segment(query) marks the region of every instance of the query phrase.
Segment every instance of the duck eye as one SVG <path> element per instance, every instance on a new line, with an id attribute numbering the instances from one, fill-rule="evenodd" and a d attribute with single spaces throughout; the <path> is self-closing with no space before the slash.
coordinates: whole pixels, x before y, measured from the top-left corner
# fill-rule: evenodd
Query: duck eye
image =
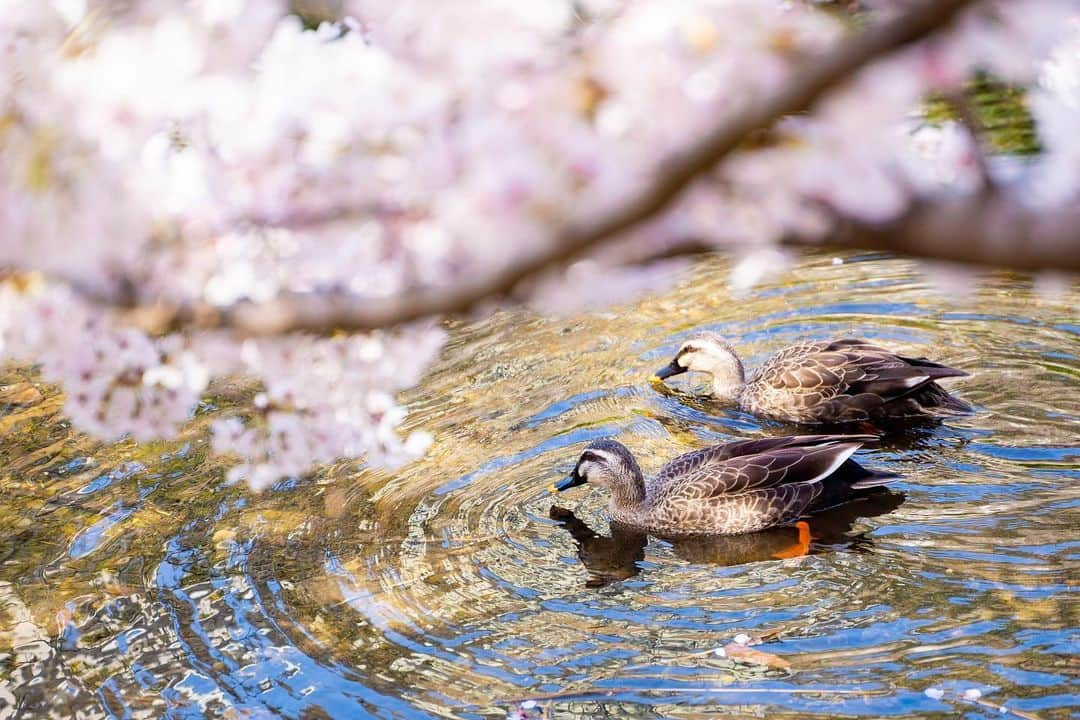
<path id="1" fill-rule="evenodd" d="M 579 470 L 583 469 L 586 464 L 591 463 L 596 463 L 601 461 L 601 458 L 594 453 L 587 451 L 579 458 L 578 468 Z"/>
<path id="2" fill-rule="evenodd" d="M 693 346 L 684 346 L 678 353 L 676 357 L 676 361 L 681 365 L 685 366 L 685 363 L 681 362 L 681 361 L 685 356 L 695 352 L 699 349 Z"/>

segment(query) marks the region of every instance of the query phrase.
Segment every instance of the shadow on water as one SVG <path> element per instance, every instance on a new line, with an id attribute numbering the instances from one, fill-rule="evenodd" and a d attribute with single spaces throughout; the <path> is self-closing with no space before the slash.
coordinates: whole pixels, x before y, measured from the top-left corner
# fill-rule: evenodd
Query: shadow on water
<path id="1" fill-rule="evenodd" d="M 866 532 L 854 532 L 857 519 L 875 517 L 894 511 L 904 502 L 904 494 L 882 490 L 808 517 L 805 528 L 786 526 L 743 535 L 655 538 L 670 545 L 677 556 L 689 562 L 727 566 L 738 565 L 845 550 L 865 550 L 873 546 Z M 601 587 L 640 574 L 650 536 L 636 528 L 613 522 L 608 523 L 608 535 L 598 533 L 568 509 L 553 505 L 548 514 L 569 532 L 577 546 L 577 557 L 589 572 L 586 587 Z"/>

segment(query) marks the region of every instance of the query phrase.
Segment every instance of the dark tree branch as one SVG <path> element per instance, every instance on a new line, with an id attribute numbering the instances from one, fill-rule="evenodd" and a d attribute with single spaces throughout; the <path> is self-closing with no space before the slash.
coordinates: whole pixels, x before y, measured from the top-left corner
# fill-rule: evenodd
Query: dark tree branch
<path id="1" fill-rule="evenodd" d="M 653 181 L 622 205 L 592 220 L 565 227 L 547 248 L 487 276 L 449 288 L 424 289 L 383 299 L 362 298 L 348 295 L 289 294 L 268 303 L 244 303 L 219 311 L 203 307 L 178 309 L 154 308 L 136 310 L 131 320 L 158 329 L 184 327 L 226 327 L 245 334 L 275 334 L 292 331 L 326 332 L 331 330 L 358 331 L 384 327 L 438 315 L 464 313 L 487 301 L 512 294 L 522 281 L 564 265 L 667 209 L 683 190 L 739 147 L 749 135 L 785 116 L 810 110 L 821 97 L 872 61 L 928 35 L 949 23 L 960 10 L 978 0 L 924 0 L 902 15 L 846 39 L 821 56 L 803 62 L 782 87 L 721 121 L 713 130 L 660 166 Z"/>

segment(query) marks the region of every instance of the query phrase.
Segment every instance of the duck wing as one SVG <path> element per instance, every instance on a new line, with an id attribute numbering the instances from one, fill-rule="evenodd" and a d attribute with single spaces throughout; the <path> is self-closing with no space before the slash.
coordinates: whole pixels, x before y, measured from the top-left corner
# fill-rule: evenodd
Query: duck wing
<path id="1" fill-rule="evenodd" d="M 791 484 L 815 484 L 832 474 L 863 444 L 863 439 L 836 441 L 837 436 L 823 436 L 831 440 L 817 445 L 775 448 L 754 454 L 742 455 L 725 460 L 702 464 L 688 472 L 657 477 L 651 484 L 655 503 L 675 499 L 701 501 L 758 490 L 776 488 Z"/>
<path id="2" fill-rule="evenodd" d="M 751 406 L 799 420 L 844 420 L 863 419 L 882 406 L 916 392 L 940 378 L 967 375 L 963 371 L 921 358 L 904 357 L 855 337 L 830 342 L 804 343 L 784 349 L 760 367 L 748 384 L 747 401 Z"/>
<path id="3" fill-rule="evenodd" d="M 687 476 L 704 468 L 722 463 L 733 458 L 761 454 L 786 448 L 817 446 L 827 443 L 850 442 L 871 442 L 879 439 L 873 435 L 826 435 L 802 435 L 737 441 L 720 445 L 716 445 L 689 452 L 676 457 L 660 468 L 653 482 L 666 483 L 676 478 Z"/>

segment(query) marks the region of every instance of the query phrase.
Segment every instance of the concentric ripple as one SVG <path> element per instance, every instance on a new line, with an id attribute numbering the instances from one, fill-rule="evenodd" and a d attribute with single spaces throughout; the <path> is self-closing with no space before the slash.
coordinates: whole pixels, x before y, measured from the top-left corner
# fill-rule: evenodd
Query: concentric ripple
<path id="1" fill-rule="evenodd" d="M 970 298 L 943 297 L 922 282 L 910 263 L 873 256 L 808 259 L 785 284 L 764 287 L 735 303 L 724 290 L 725 266 L 704 263 L 675 291 L 607 313 L 551 321 L 508 311 L 479 324 L 455 326 L 441 363 L 409 397 L 410 423 L 435 433 L 436 443 L 426 459 L 390 476 L 344 462 L 255 496 L 223 485 L 224 468 L 207 455 L 205 428 L 216 412 L 209 406 L 177 444 L 95 446 L 63 423 L 55 393 L 32 393 L 33 370 L 11 368 L 0 377 L 0 517 L 14 521 L 0 533 L 0 717 L 501 718 L 514 700 L 540 698 L 556 717 L 868 717 L 930 715 L 1002 716 L 998 710 L 957 700 L 972 687 L 994 703 L 1040 718 L 1068 718 L 1080 709 L 1075 692 L 1080 634 L 1076 598 L 1080 546 L 1080 290 L 1045 298 L 1021 278 L 994 275 Z M 671 543 L 609 527 L 602 494 L 584 489 L 549 497 L 543 488 L 571 469 L 584 443 L 617 436 L 650 471 L 671 456 L 713 442 L 791 431 L 696 396 L 693 376 L 656 389 L 646 381 L 690 333 L 707 328 L 726 334 L 751 366 L 796 339 L 858 335 L 967 369 L 972 375 L 948 384 L 978 408 L 973 415 L 898 431 L 859 455 L 868 465 L 901 473 L 896 492 L 813 519 L 810 554 L 791 553 L 799 536 L 793 527 L 734 539 Z M 776 638 L 755 662 L 737 662 L 710 652 L 742 633 Z"/>

